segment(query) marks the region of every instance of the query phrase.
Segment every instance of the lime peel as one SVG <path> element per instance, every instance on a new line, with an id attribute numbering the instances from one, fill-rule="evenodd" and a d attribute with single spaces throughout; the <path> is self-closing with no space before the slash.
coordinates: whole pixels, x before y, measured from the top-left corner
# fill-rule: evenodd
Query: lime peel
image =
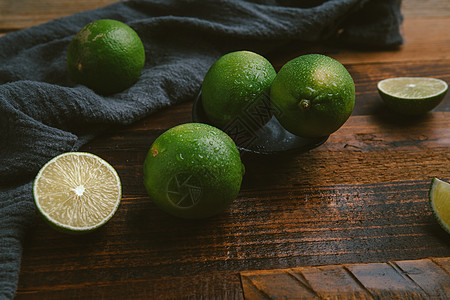
<path id="1" fill-rule="evenodd" d="M 430 188 L 429 193 L 429 200 L 430 206 L 434 216 L 443 229 L 450 234 L 450 183 L 445 182 L 437 178 L 433 178 Z"/>
<path id="2" fill-rule="evenodd" d="M 94 154 L 83 152 L 67 152 L 54 157 L 43 166 L 36 176 L 33 187 L 33 193 L 36 206 L 43 218 L 55 229 L 68 233 L 84 233 L 92 231 L 104 225 L 115 213 L 121 201 L 122 191 L 120 179 L 114 168 L 108 163 Z"/>
<path id="3" fill-rule="evenodd" d="M 401 114 L 410 115 L 416 115 L 425 113 L 436 107 L 443 99 L 448 89 L 448 84 L 444 81 L 436 78 L 422 77 L 397 77 L 393 78 L 389 78 L 379 81 L 377 85 L 377 88 L 382 99 L 391 109 Z"/>
<path id="4" fill-rule="evenodd" d="M 117 20 L 105 19 L 101 19 L 92 22 L 84 26 L 72 39 L 68 47 L 66 60 L 69 77 L 75 82 L 86 86 L 103 95 L 108 95 L 120 92 L 132 86 L 139 78 L 145 63 L 145 50 L 142 41 L 136 31 L 129 26 Z"/>
<path id="5" fill-rule="evenodd" d="M 224 132 L 217 128 L 206 124 L 196 123 L 186 123 L 171 128 L 159 136 L 153 143 L 149 150 L 143 165 L 144 185 L 153 203 L 163 211 L 180 218 L 189 219 L 197 219 L 208 218 L 223 212 L 228 208 L 237 197 L 245 170 L 241 160 L 239 151 L 232 139 Z"/>
<path id="6" fill-rule="evenodd" d="M 341 63 L 330 57 L 319 54 L 306 54 L 293 59 L 282 66 L 272 83 L 270 93 L 270 103 L 282 113 L 274 114 L 279 122 L 286 130 L 295 135 L 307 138 L 314 138 L 327 136 L 338 130 L 348 119 L 353 111 L 355 103 L 355 85 L 350 73 Z"/>
<path id="7" fill-rule="evenodd" d="M 265 125 L 270 119 L 272 115 L 269 108 L 268 97 L 272 82 L 276 75 L 276 71 L 270 62 L 262 56 L 254 52 L 243 50 L 228 53 L 219 58 L 210 68 L 206 74 L 203 81 L 201 90 L 202 96 L 202 102 L 205 113 L 213 125 L 226 131 L 232 132 L 237 121 L 243 122 L 245 126 L 255 131 Z"/>

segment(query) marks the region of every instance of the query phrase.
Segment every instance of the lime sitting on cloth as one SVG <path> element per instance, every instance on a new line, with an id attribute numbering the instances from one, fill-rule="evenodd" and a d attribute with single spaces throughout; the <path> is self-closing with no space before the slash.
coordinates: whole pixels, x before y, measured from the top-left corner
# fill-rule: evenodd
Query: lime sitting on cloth
<path id="1" fill-rule="evenodd" d="M 129 26 L 117 20 L 101 19 L 90 23 L 83 27 L 74 37 L 69 46 L 67 54 L 67 67 L 70 77 L 76 82 L 86 86 L 101 94 L 110 94 L 118 92 L 128 88 L 138 80 L 145 62 L 145 53 L 143 44 L 137 33 Z"/>
<path id="2" fill-rule="evenodd" d="M 234 49 L 247 49 L 264 54 L 293 42 L 304 41 L 323 41 L 335 36 L 339 29 L 344 29 L 339 36 L 342 42 L 368 46 L 391 47 L 401 45 L 402 39 L 399 28 L 402 21 L 400 0 L 366 0 L 310 1 L 316 3 L 315 7 L 305 7 L 304 1 L 293 1 L 289 6 L 275 5 L 273 1 L 236 1 L 232 0 L 212 1 L 173 1 L 147 0 L 143 1 L 120 1 L 105 7 L 60 18 L 41 25 L 3 35 L 0 39 L 0 131 L 0 181 L 3 185 L 0 191 L 0 229 L 0 244 L 5 246 L 0 249 L 0 298 L 13 299 L 18 282 L 23 242 L 34 215 L 35 209 L 31 188 L 33 180 L 39 170 L 49 159 L 63 152 L 75 151 L 105 129 L 113 125 L 130 124 L 164 107 L 192 99 L 199 90 L 201 82 L 209 67 L 222 54 Z M 137 82 L 121 93 L 114 93 L 106 97 L 80 85 L 75 85 L 68 77 L 66 65 L 66 54 L 71 39 L 88 21 L 116 18 L 132 27 L 139 34 L 148 55 L 147 61 Z"/>

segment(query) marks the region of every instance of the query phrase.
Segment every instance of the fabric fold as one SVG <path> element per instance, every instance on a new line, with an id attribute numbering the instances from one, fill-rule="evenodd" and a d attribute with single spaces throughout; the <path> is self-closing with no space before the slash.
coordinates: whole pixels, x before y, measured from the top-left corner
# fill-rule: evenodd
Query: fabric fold
<path id="1" fill-rule="evenodd" d="M 8 34 L 0 38 L 0 298 L 13 298 L 17 286 L 23 238 L 34 215 L 34 208 L 31 189 L 32 181 L 41 166 L 53 157 L 63 152 L 76 150 L 109 126 L 130 124 L 164 107 L 194 99 L 200 88 L 203 77 L 213 62 L 227 52 L 246 49 L 264 55 L 293 41 L 316 42 L 334 40 L 344 43 L 362 46 L 393 47 L 403 43 L 399 30 L 402 19 L 399 0 L 340 0 L 318 1 L 256 0 L 252 1 L 222 0 L 217 1 L 189 0 L 132 0 L 112 4 L 108 6 L 58 19 L 44 24 Z M 106 18 L 119 20 L 131 26 L 142 39 L 146 53 L 146 63 L 138 82 L 125 91 L 106 97 L 100 96 L 89 89 L 71 81 L 66 71 L 66 52 L 70 41 L 76 32 L 89 22 Z"/>

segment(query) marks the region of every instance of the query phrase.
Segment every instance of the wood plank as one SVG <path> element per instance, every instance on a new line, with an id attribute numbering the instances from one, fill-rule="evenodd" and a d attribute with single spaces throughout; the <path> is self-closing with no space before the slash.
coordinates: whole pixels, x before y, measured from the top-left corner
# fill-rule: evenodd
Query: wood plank
<path id="1" fill-rule="evenodd" d="M 434 112 L 419 118 L 403 118 L 384 110 L 376 90 L 376 82 L 384 78 L 402 75 L 438 77 L 450 82 L 448 50 L 448 0 L 402 0 L 406 19 L 403 28 L 406 44 L 397 51 L 358 51 L 322 44 L 313 51 L 328 53 L 345 63 L 355 80 L 357 91 L 357 106 L 350 120 L 323 145 L 311 151 L 278 157 L 243 157 L 247 170 L 240 194 L 229 210 L 214 219 L 190 222 L 173 218 L 163 213 L 151 202 L 142 183 L 142 163 L 151 144 L 163 131 L 178 124 L 191 121 L 192 101 L 170 107 L 127 127 L 113 128 L 81 149 L 97 154 L 111 163 L 117 170 L 122 180 L 124 191 L 122 204 L 114 218 L 104 227 L 88 236 L 72 237 L 55 232 L 40 219 L 36 219 L 25 245 L 17 299 L 124 298 L 162 299 L 167 298 L 240 299 L 244 297 L 242 286 L 248 283 L 256 296 L 269 297 L 259 289 L 265 285 L 263 276 L 241 277 L 242 271 L 266 269 L 289 269 L 287 273 L 278 271 L 265 286 L 272 286 L 275 278 L 306 287 L 306 296 L 333 298 L 336 294 L 317 283 L 325 280 L 345 295 L 365 295 L 369 293 L 347 268 L 341 268 L 335 264 L 378 263 L 400 277 L 397 289 L 418 285 L 415 294 L 447 291 L 448 283 L 439 269 L 449 273 L 450 265 L 448 236 L 435 221 L 428 207 L 427 194 L 431 178 L 436 176 L 448 181 L 450 135 L 450 94 Z M 94 8 L 113 1 L 0 0 L 0 32 L 6 32 L 37 24 L 78 11 Z M 272 54 L 273 62 L 279 68 L 283 62 L 306 51 L 300 43 L 286 51 Z M 411 260 L 433 257 L 417 266 L 411 265 Z M 427 281 L 428 274 L 439 276 L 441 280 Z M 336 287 L 340 279 L 349 284 Z M 279 288 L 274 295 L 283 295 Z M 434 289 L 433 282 L 439 283 L 438 288 Z"/>
<path id="2" fill-rule="evenodd" d="M 380 51 L 370 50 L 356 52 L 350 49 L 344 49 L 337 54 L 329 53 L 342 63 L 347 64 L 373 62 L 379 63 L 386 62 L 419 61 L 427 61 L 450 60 L 450 39 L 448 39 L 448 28 L 450 28 L 450 18 L 446 17 L 422 18 L 409 18 L 404 21 L 401 32 L 404 38 L 404 45 L 397 50 Z"/>
<path id="3" fill-rule="evenodd" d="M 390 119 L 394 122 L 398 122 L 407 124 L 418 122 L 423 119 L 427 119 L 428 115 L 417 118 L 412 118 L 399 116 L 388 110 L 381 100 L 376 87 L 378 81 L 389 77 L 410 76 L 418 76 L 439 78 L 450 83 L 450 60 L 440 62 L 436 61 L 430 62 L 404 62 L 385 64 L 372 63 L 351 65 L 346 65 L 355 82 L 356 92 L 356 102 L 352 116 L 367 115 L 374 115 L 377 120 Z M 158 113 L 143 119 L 125 130 L 157 130 L 161 131 L 182 123 L 191 122 L 192 120 L 191 114 L 193 101 L 196 96 L 193 96 L 190 100 L 163 110 Z M 445 97 L 439 106 L 434 109 L 434 112 L 446 112 L 450 111 L 450 91 Z M 166 117 L 170 114 L 170 118 Z"/>
<path id="4" fill-rule="evenodd" d="M 407 261 L 401 261 L 395 262 L 396 266 L 401 269 L 402 272 L 410 278 L 430 297 L 436 299 L 442 298 L 445 295 L 450 295 L 450 280 L 448 280 L 449 273 L 439 265 L 432 260 L 421 260 L 417 261 L 411 260 L 405 260 Z"/>
<path id="5" fill-rule="evenodd" d="M 254 186 L 273 179 L 276 183 L 284 179 L 288 185 L 293 179 L 297 185 L 310 185 L 315 182 L 342 184 L 400 181 L 409 180 L 424 180 L 433 177 L 448 178 L 448 164 L 450 160 L 448 149 L 450 145 L 450 112 L 434 112 L 419 118 L 402 118 L 390 113 L 369 115 L 353 116 L 335 133 L 331 135 L 325 144 L 307 153 L 290 156 L 267 159 L 256 157 L 244 157 L 249 165 L 246 177 L 247 183 Z M 115 151 L 121 151 L 126 159 L 117 163 L 126 170 L 130 160 L 137 165 L 141 164 L 153 140 L 165 130 L 175 125 L 192 121 L 189 113 L 190 103 L 165 110 L 130 127 L 114 130 L 112 134 L 108 134 L 86 146 L 89 151 L 99 151 L 109 159 L 113 159 Z M 135 173 L 132 168 L 124 175 L 133 177 L 137 183 L 141 183 L 140 173 Z M 117 150 L 111 152 L 108 139 L 114 139 Z M 162 123 L 165 115 L 174 116 Z M 267 175 L 268 170 L 277 173 L 272 176 Z M 118 138 L 126 134 L 128 139 Z M 316 172 L 318 170 L 328 170 L 324 173 Z"/>
<path id="6" fill-rule="evenodd" d="M 0 32 L 5 32 L 17 30 L 37 25 L 61 17 L 73 14 L 79 12 L 93 9 L 107 5 L 120 0 L 97 0 L 93 1 L 87 0 L 79 0 L 75 1 L 65 0 L 43 0 L 39 1 L 31 0 L 0 0 Z M 450 16 L 450 3 L 446 0 L 434 0 L 430 1 L 416 0 L 402 0 L 402 11 L 405 17 L 430 16 L 434 17 L 439 16 Z"/>
<path id="7" fill-rule="evenodd" d="M 247 180 L 253 186 L 272 186 L 269 181 L 273 179 L 276 185 L 289 186 L 294 183 L 300 186 L 310 186 L 319 183 L 345 184 L 358 183 L 383 182 L 410 180 L 423 180 L 432 177 L 448 178 L 448 167 L 450 160 L 450 134 L 449 127 L 450 111 L 430 114 L 420 120 L 411 121 L 379 116 L 359 116 L 351 117 L 344 126 L 329 138 L 325 144 L 307 153 L 291 157 L 273 158 L 269 161 L 260 160 L 250 157 L 248 163 Z M 272 172 L 274 176 L 268 176 L 266 172 Z"/>
<path id="8" fill-rule="evenodd" d="M 347 265 L 346 267 L 361 285 L 376 299 L 421 299 L 430 298 L 421 289 L 421 288 L 389 263 L 373 263 L 371 264 L 361 264 Z M 448 276 L 447 281 L 450 280 L 450 276 Z"/>
<path id="9" fill-rule="evenodd" d="M 427 194 L 431 176 L 440 176 L 448 181 L 448 142 L 449 112 L 434 113 L 418 123 L 404 124 L 395 118 L 379 119 L 375 116 L 352 116 L 348 123 L 322 146 L 306 153 L 276 158 L 244 158 L 247 170 L 241 192 L 231 208 L 217 218 L 196 222 L 188 222 L 168 216 L 151 203 L 142 184 L 142 164 L 149 146 L 161 132 L 161 125 L 149 124 L 150 129 L 135 127 L 111 132 L 91 142 L 82 149 L 100 155 L 115 167 L 123 181 L 124 193 L 121 206 L 112 220 L 103 228 L 92 235 L 75 238 L 55 232 L 38 218 L 25 248 L 19 291 L 23 296 L 39 292 L 43 297 L 66 294 L 85 295 L 86 285 L 94 295 L 106 298 L 123 295 L 131 288 L 136 297 L 154 296 L 158 293 L 172 295 L 221 295 L 218 291 L 238 297 L 240 290 L 238 272 L 246 270 L 362 262 L 381 262 L 387 259 L 414 259 L 429 256 L 450 256 L 447 236 L 434 219 L 428 207 Z M 427 136 L 422 140 L 414 140 L 414 136 Z M 180 121 L 187 117 L 180 114 Z M 410 151 L 404 143 L 410 143 Z"/>
<path id="10" fill-rule="evenodd" d="M 286 62 L 300 55 L 311 53 L 319 53 L 330 56 L 347 65 L 356 64 L 399 62 L 423 61 L 427 62 L 431 61 L 450 60 L 450 41 L 448 38 L 448 28 L 450 28 L 450 18 L 446 17 L 418 17 L 405 19 L 401 30 L 404 40 L 404 44 L 397 49 L 359 49 L 360 51 L 350 46 L 331 43 L 310 44 L 302 42 L 293 42 L 289 46 L 282 49 L 276 49 L 274 52 L 267 55 L 269 59 L 274 65 L 278 69 Z"/>
<path id="11" fill-rule="evenodd" d="M 58 18 L 70 15 L 76 13 L 102 7 L 120 0 L 97 0 L 93 1 L 89 0 L 42 0 L 38 1 L 32 0 L 0 0 L 0 33 L 3 33 L 18 30 L 41 24 L 52 20 Z"/>
<path id="12" fill-rule="evenodd" d="M 430 259 L 419 259 L 421 260 L 398 261 L 387 263 L 353 264 L 294 268 L 273 270 L 251 271 L 241 272 L 241 278 L 245 299 L 249 300 L 266 299 L 443 299 L 450 294 L 450 275 Z M 407 270 L 401 269 L 397 266 L 404 266 Z"/>
<path id="13" fill-rule="evenodd" d="M 172 277 L 150 278 L 138 280 L 131 278 L 126 268 L 117 271 L 113 270 L 104 270 L 102 274 L 104 276 L 103 280 L 85 281 L 82 282 L 75 280 L 73 276 L 68 276 L 66 283 L 51 285 L 56 280 L 49 273 L 42 275 L 40 285 L 36 286 L 30 286 L 20 290 L 15 299 L 86 299 L 178 299 L 182 298 L 187 299 L 198 299 L 200 290 L 202 293 L 202 299 L 243 300 L 243 293 L 241 287 L 240 279 L 238 275 L 230 276 L 215 275 L 207 277 L 203 275 L 197 275 L 184 277 L 170 276 Z M 121 272 L 126 274 L 119 280 L 114 282 L 109 279 L 109 272 Z M 70 273 L 70 269 L 64 273 L 56 274 L 65 278 Z M 99 272 L 94 269 L 94 273 Z"/>
<path id="14" fill-rule="evenodd" d="M 378 93 L 377 86 L 378 81 L 386 78 L 408 76 L 440 78 L 450 84 L 450 60 L 442 60 L 440 61 L 425 61 L 388 63 L 384 64 L 375 63 L 355 64 L 345 65 L 355 81 L 356 94 L 355 107 L 352 115 L 365 115 L 369 114 L 378 115 L 396 115 L 385 106 Z M 450 93 L 448 93 L 440 104 L 433 111 L 450 111 Z M 407 122 L 408 117 L 397 116 Z"/>
<path id="15" fill-rule="evenodd" d="M 450 16 L 450 2 L 446 0 L 402 0 L 402 11 L 403 15 L 407 18 L 421 16 L 427 16 L 431 17 L 442 16 Z"/>
<path id="16" fill-rule="evenodd" d="M 434 9 L 433 1 L 426 1 L 427 7 L 418 6 L 430 14 L 425 17 L 410 17 L 406 18 L 401 30 L 405 40 L 405 45 L 397 50 L 385 50 L 359 51 L 331 44 L 325 45 L 312 45 L 301 43 L 294 43 L 286 49 L 278 49 L 272 54 L 267 54 L 272 63 L 278 68 L 288 60 L 305 53 L 321 53 L 333 57 L 343 64 L 393 62 L 403 62 L 413 60 L 436 61 L 444 59 L 450 59 L 450 40 L 446 39 L 450 25 L 450 18 L 441 15 L 433 16 L 439 11 L 450 13 L 448 1 L 441 2 L 436 0 L 438 9 Z M 42 2 L 28 1 L 24 4 L 19 1 L 10 1 L 0 0 L 0 34 L 40 24 L 53 19 L 78 12 L 103 6 L 117 1 L 118 0 L 86 1 L 72 1 L 54 2 L 54 0 L 47 0 Z M 410 12 L 416 10 L 409 4 L 405 3 L 404 6 L 409 8 Z M 415 5 L 417 1 L 412 1 Z"/>
<path id="17" fill-rule="evenodd" d="M 433 261 L 437 264 L 449 274 L 450 274 L 450 258 L 448 257 L 441 257 L 437 258 L 432 258 Z"/>
<path id="18" fill-rule="evenodd" d="M 299 280 L 290 273 L 283 270 L 276 270 L 272 271 L 262 271 L 255 273 L 243 273 L 246 275 L 241 275 L 245 295 L 245 299 L 319 299 L 318 295 L 306 286 L 305 286 L 303 281 Z"/>
<path id="19" fill-rule="evenodd" d="M 370 299 L 372 298 L 367 290 L 362 287 L 346 269 L 341 266 L 331 265 L 327 266 L 323 266 L 288 270 L 287 272 L 295 274 L 298 277 L 304 278 L 308 286 L 322 299 L 347 299 Z"/>

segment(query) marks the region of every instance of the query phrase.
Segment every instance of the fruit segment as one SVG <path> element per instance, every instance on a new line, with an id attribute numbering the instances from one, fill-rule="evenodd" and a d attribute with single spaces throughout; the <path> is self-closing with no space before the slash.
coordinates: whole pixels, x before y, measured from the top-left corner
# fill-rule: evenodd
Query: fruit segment
<path id="1" fill-rule="evenodd" d="M 69 152 L 55 157 L 42 167 L 35 180 L 33 189 L 36 206 L 45 219 L 57 228 L 80 232 L 92 230 L 99 227 L 108 221 L 116 211 L 121 199 L 121 183 L 116 171 L 107 162 L 96 156 L 88 153 L 76 152 Z"/>
<path id="2" fill-rule="evenodd" d="M 443 229 L 450 233 L 450 183 L 448 183 L 436 178 L 435 177 L 432 181 L 429 193 L 429 197 L 430 205 L 432 211 L 435 217 Z"/>
<path id="3" fill-rule="evenodd" d="M 446 82 L 442 80 L 434 78 L 420 77 L 399 77 L 395 78 L 390 78 L 382 80 L 378 83 L 377 87 L 382 100 L 386 103 L 389 108 L 398 113 L 405 115 L 417 115 L 425 113 L 436 107 L 443 99 L 448 89 L 448 86 Z"/>

